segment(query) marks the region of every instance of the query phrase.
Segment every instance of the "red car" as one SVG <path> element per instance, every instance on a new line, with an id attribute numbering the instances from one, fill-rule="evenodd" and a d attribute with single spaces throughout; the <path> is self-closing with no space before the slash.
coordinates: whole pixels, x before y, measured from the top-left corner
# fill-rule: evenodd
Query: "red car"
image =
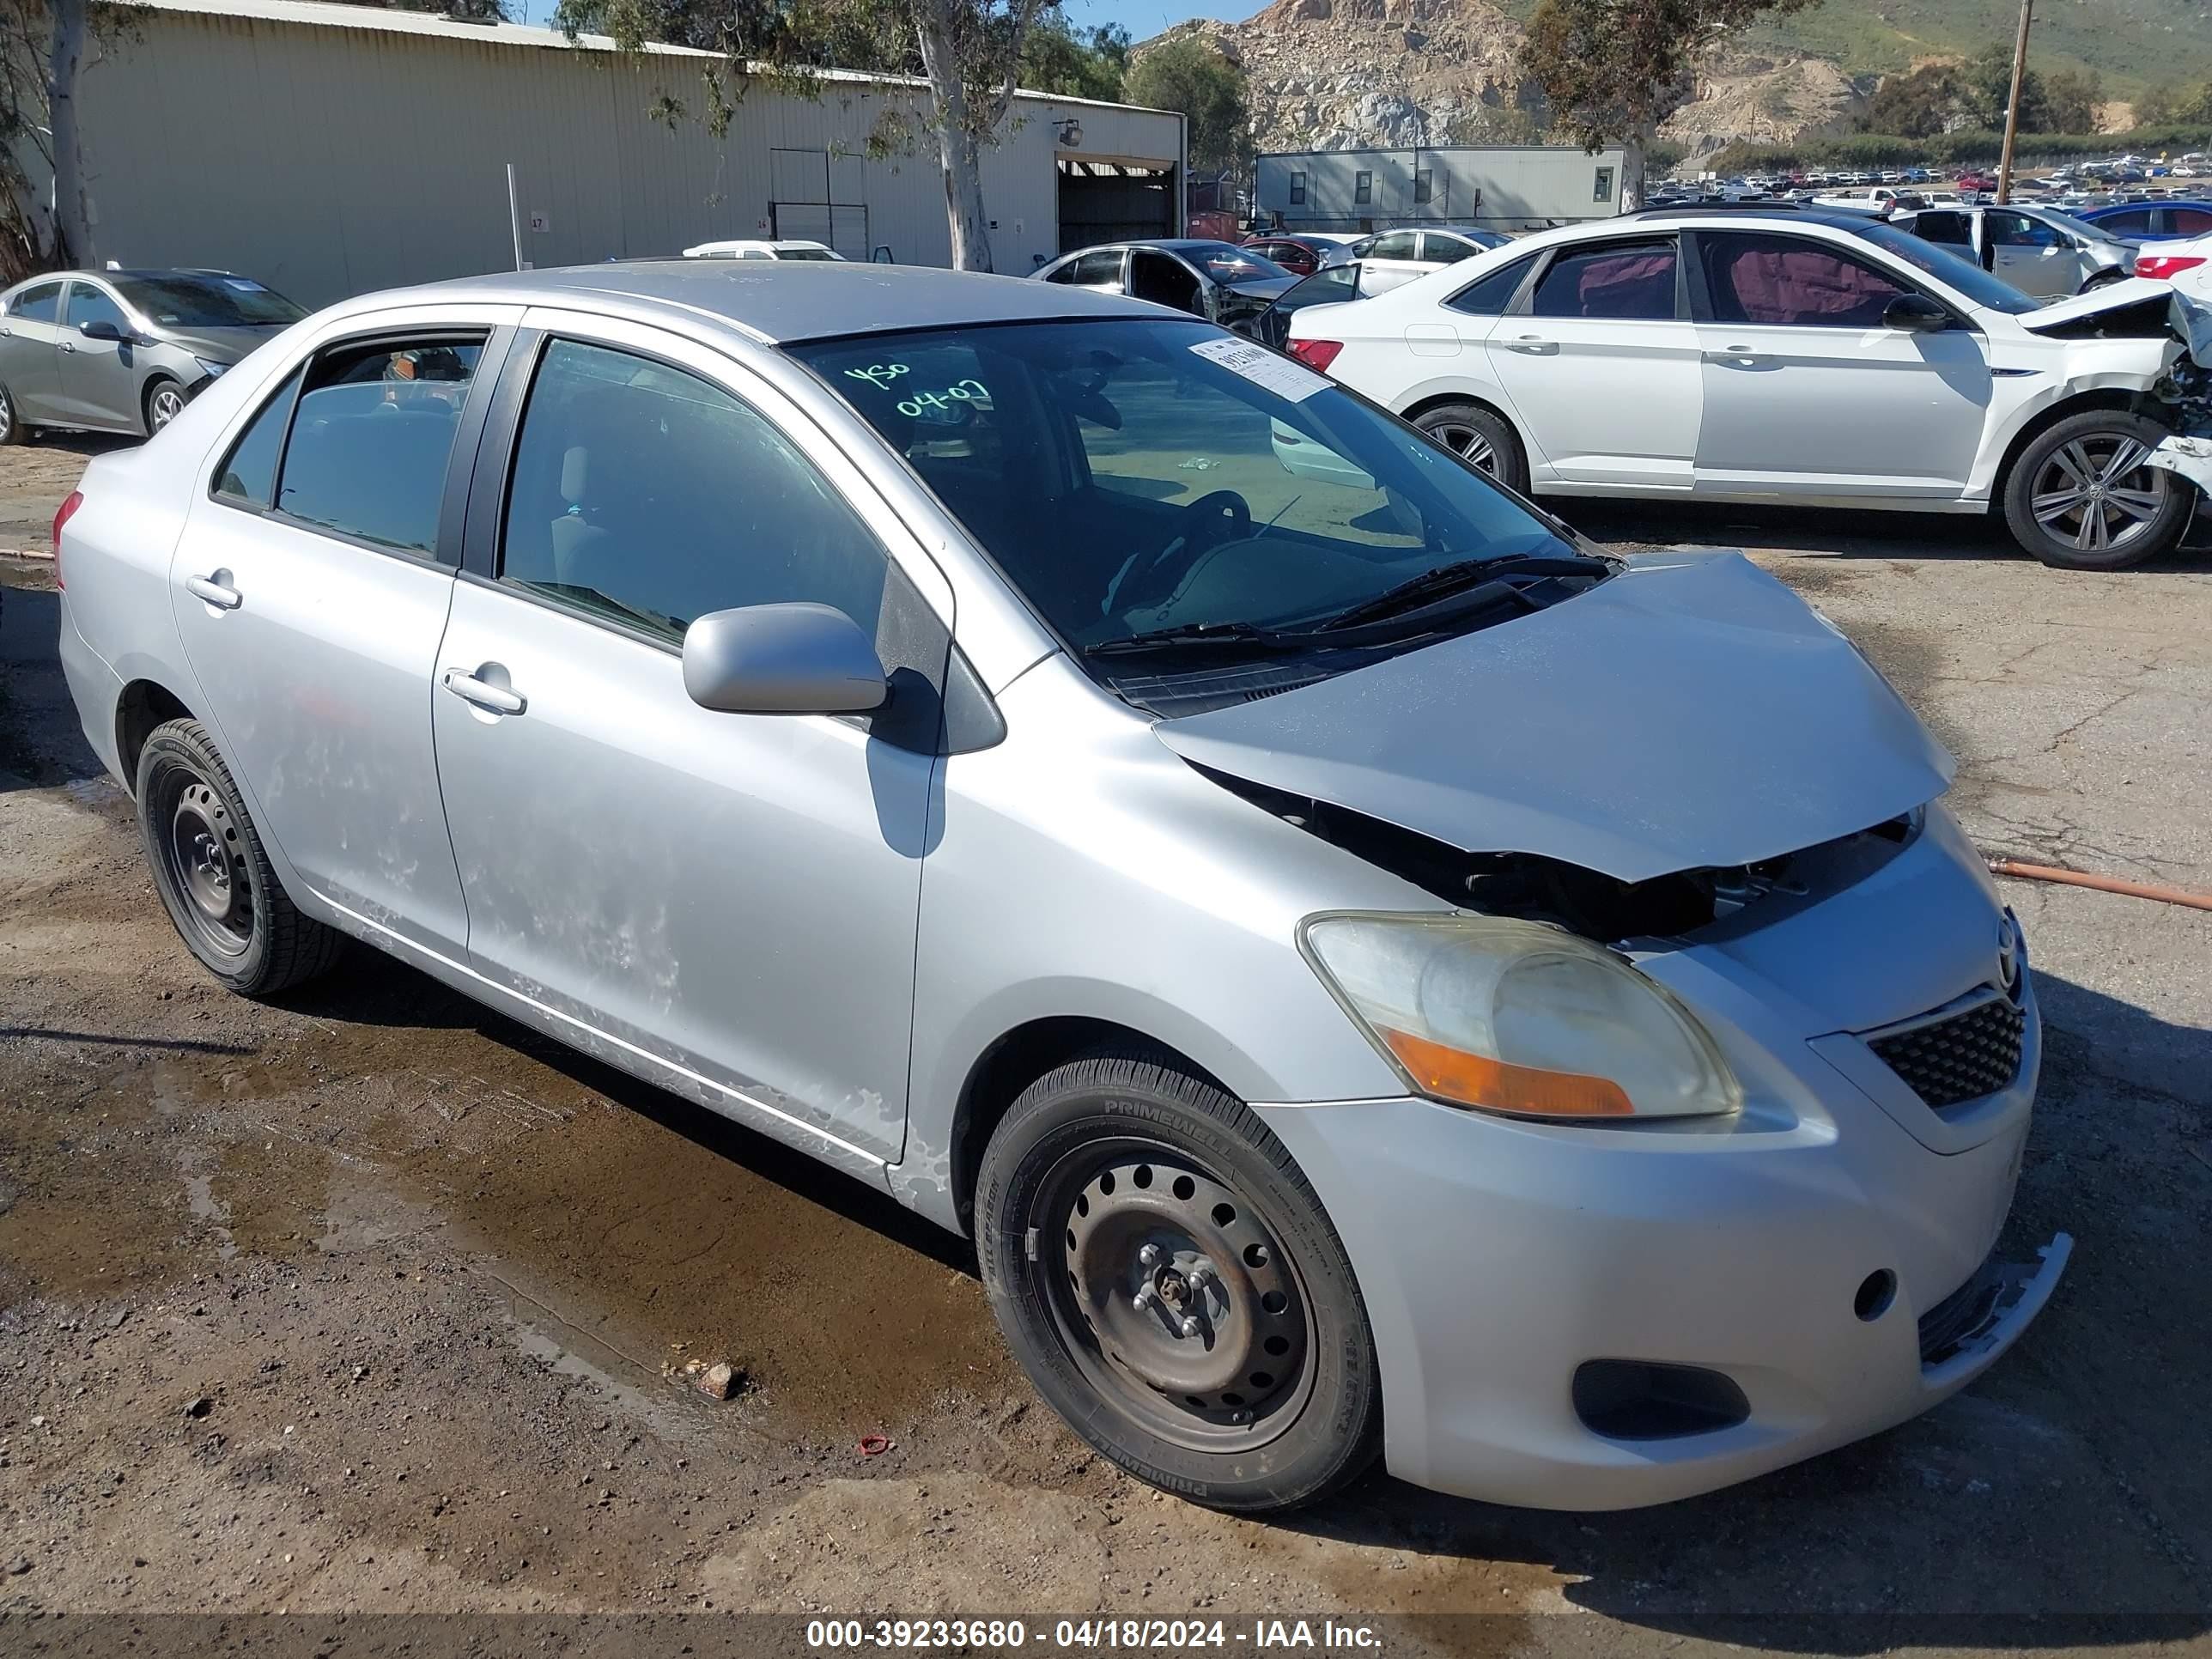
<path id="1" fill-rule="evenodd" d="M 1309 276 L 1318 269 L 1333 245 L 1320 239 L 1284 233 L 1269 233 L 1246 238 L 1240 246 L 1299 276 Z"/>

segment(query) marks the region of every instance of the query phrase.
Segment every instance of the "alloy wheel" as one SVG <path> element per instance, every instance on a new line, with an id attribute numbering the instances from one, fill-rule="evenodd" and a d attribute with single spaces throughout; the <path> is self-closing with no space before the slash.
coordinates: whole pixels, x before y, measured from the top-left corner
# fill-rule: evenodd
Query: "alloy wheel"
<path id="1" fill-rule="evenodd" d="M 1461 422 L 1446 421 L 1426 428 L 1431 438 L 1480 471 L 1496 477 L 1498 471 L 1497 457 L 1494 447 L 1486 436 L 1473 426 Z"/>
<path id="2" fill-rule="evenodd" d="M 182 412 L 185 401 L 180 390 L 173 386 L 163 386 L 155 391 L 149 401 L 149 408 L 150 429 L 157 433 Z"/>
<path id="3" fill-rule="evenodd" d="M 1316 1321 L 1297 1267 L 1261 1207 L 1212 1172 L 1166 1146 L 1124 1141 L 1085 1146 L 1062 1158 L 1036 1189 L 1037 1231 L 1059 1245 L 1037 1250 L 1034 1271 L 1063 1350 L 1102 1399 L 1153 1433 L 1189 1449 L 1232 1454 L 1261 1447 L 1287 1431 L 1312 1391 Z"/>
<path id="4" fill-rule="evenodd" d="M 0 389 L 0 443 L 3 443 L 12 435 L 15 423 L 15 415 L 11 395 L 3 389 Z"/>
<path id="5" fill-rule="evenodd" d="M 2081 550 L 2100 552 L 2124 548 L 2147 533 L 2166 504 L 2170 482 L 2165 471 L 2145 465 L 2150 447 L 2128 434 L 2087 434 L 2061 446 L 2043 464 L 2035 480 L 2030 504 L 2036 522 L 2054 537 Z"/>

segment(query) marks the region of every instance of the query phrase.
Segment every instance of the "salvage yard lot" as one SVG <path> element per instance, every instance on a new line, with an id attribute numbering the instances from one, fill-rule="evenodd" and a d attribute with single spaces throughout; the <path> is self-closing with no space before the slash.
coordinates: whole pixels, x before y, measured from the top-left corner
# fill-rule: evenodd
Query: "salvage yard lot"
<path id="1" fill-rule="evenodd" d="M 1480 1650 L 1630 1653 L 1756 1636 L 1808 1650 L 1869 1652 L 1900 1645 L 2085 1650 L 2212 1636 L 2212 915 L 2072 890 L 2005 884 L 2027 927 L 2049 1031 L 2044 1091 L 2008 1242 L 2016 1255 L 2064 1229 L 2078 1249 L 2052 1305 L 2015 1352 L 1960 1399 L 1893 1433 L 1735 1490 L 1654 1511 L 1577 1517 L 1434 1498 L 1375 1475 L 1332 1506 L 1280 1525 L 1225 1520 L 1127 1482 L 1053 1420 L 1003 1352 L 964 1247 L 840 1176 L 558 1048 L 367 951 L 277 1006 L 226 996 L 192 964 L 153 897 L 125 795 L 95 773 L 54 665 L 46 565 L 1 557 L 0 657 L 0 1632 L 12 1610 L 427 1611 L 729 1610 L 953 1614 L 1480 1613 Z M 2212 890 L 2212 554 L 2111 576 L 2045 570 L 1977 520 L 1572 505 L 1568 516 L 1604 542 L 1747 546 L 1860 643 L 1960 758 L 1954 804 L 1985 851 Z M 37 547 L 86 447 L 0 451 L 0 547 Z M 680 1386 L 687 1360 L 732 1362 L 745 1386 L 726 1403 Z"/>

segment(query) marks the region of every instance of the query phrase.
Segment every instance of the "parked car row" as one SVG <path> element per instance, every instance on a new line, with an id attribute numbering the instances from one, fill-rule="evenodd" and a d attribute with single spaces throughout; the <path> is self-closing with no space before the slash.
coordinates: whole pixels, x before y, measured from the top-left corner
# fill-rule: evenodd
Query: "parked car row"
<path id="1" fill-rule="evenodd" d="M 1942 799 L 1952 763 L 1855 647 L 1739 554 L 1613 557 L 1507 488 L 1730 491 L 1986 500 L 1982 457 L 2075 374 L 2112 386 L 2176 370 L 2176 351 L 2120 289 L 2043 312 L 1981 270 L 1887 227 L 1686 215 L 1542 234 L 1289 319 L 1294 349 L 1369 395 L 1191 314 L 1292 280 L 1225 244 L 1147 244 L 1079 253 L 1040 281 L 775 260 L 718 281 L 691 261 L 513 273 L 356 298 L 317 313 L 202 391 L 147 445 L 94 458 L 56 520 L 62 662 L 89 745 L 133 795 L 159 900 L 206 971 L 242 994 L 271 995 L 329 967 L 347 939 L 384 951 L 531 1027 L 818 1158 L 974 1241 L 993 1312 L 1040 1392 L 1092 1446 L 1140 1478 L 1224 1510 L 1272 1510 L 1334 1492 L 1379 1457 L 1411 1481 L 1504 1503 L 1594 1510 L 1683 1498 L 1836 1447 L 1927 1410 L 1996 1362 L 2053 1295 L 2070 1241 L 1999 1253 L 2040 1066 L 2040 1015 L 2021 932 Z M 2159 534 L 2178 500 L 2135 463 L 2152 424 L 2049 402 L 2024 454 L 2033 520 Z"/>

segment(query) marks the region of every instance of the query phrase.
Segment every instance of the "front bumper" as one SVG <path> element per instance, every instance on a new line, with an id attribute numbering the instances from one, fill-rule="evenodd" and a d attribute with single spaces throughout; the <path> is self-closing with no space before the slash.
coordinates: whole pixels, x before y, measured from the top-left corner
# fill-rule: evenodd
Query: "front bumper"
<path id="1" fill-rule="evenodd" d="M 1489 1501 L 1571 1510 L 1626 1508 L 1681 1498 L 1752 1477 L 1902 1423 L 1963 1387 L 2008 1349 L 2047 1301 L 2071 1249 L 2063 1234 L 2024 1274 L 1989 1261 L 2018 1173 L 2027 1115 L 1966 1152 L 1935 1154 L 1879 1111 L 1859 1111 L 1846 1138 L 1815 1127 L 1733 1134 L 1531 1127 L 1407 1099 L 1256 1109 L 1304 1167 L 1337 1224 L 1360 1282 L 1381 1358 L 1388 1467 L 1416 1485 Z M 1749 1408 L 1741 1421 L 1708 1431 L 1632 1440 L 1595 1431 L 1577 1412 L 1573 1378 L 1586 1361 L 1696 1367 L 1726 1376 Z M 1854 1304 L 1870 1277 L 1894 1275 L 1888 1306 L 1869 1320 Z M 1993 1292 L 1958 1311 L 1984 1274 Z"/>

